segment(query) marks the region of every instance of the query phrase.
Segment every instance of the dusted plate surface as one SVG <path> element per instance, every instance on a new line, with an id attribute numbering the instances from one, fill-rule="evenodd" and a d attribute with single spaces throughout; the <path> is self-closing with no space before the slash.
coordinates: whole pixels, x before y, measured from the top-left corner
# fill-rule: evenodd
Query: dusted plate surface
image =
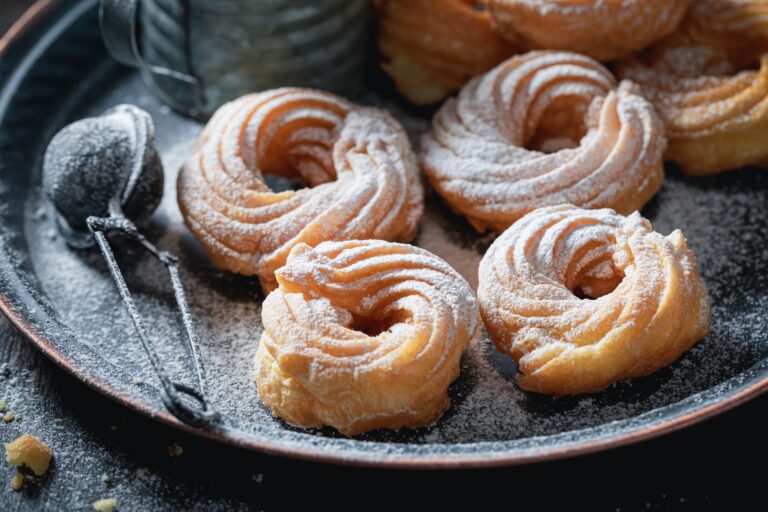
<path id="1" fill-rule="evenodd" d="M 364 464 L 427 466 L 508 464 L 574 454 L 626 442 L 678 427 L 733 405 L 765 389 L 768 372 L 768 172 L 750 168 L 711 178 L 687 178 L 671 167 L 661 193 L 642 211 L 662 234 L 681 227 L 696 254 L 713 299 L 714 324 L 711 334 L 672 366 L 646 378 L 618 384 L 599 394 L 557 399 L 526 393 L 514 385 L 515 363 L 495 351 L 487 335 L 471 346 L 463 359 L 461 376 L 450 389 L 453 406 L 436 425 L 416 430 L 378 431 L 347 440 L 330 429 L 299 430 L 273 418 L 258 401 L 251 375 L 251 363 L 261 331 L 260 305 L 263 298 L 257 280 L 214 269 L 182 222 L 175 199 L 175 175 L 203 126 L 171 111 L 156 100 L 134 72 L 113 65 L 101 46 L 94 1 L 66 1 L 58 3 L 12 45 L 0 65 L 0 305 L 43 351 L 82 380 L 131 407 L 182 427 L 163 411 L 147 359 L 134 336 L 131 322 L 97 251 L 71 251 L 56 232 L 50 211 L 40 194 L 40 165 L 46 143 L 64 124 L 123 102 L 134 103 L 153 114 L 166 173 L 165 198 L 144 231 L 160 246 L 181 256 L 182 274 L 199 333 L 214 405 L 224 414 L 223 427 L 201 434 L 252 448 L 285 455 Z M 177 379 L 190 376 L 171 293 L 162 266 L 130 246 L 117 242 L 114 247 L 164 361 Z M 476 287 L 476 267 L 491 238 L 477 235 L 462 218 L 451 214 L 433 193 L 427 193 L 427 209 L 416 244 L 444 257 Z M 411 110 L 383 87 L 372 87 L 360 102 L 386 107 L 403 122 L 415 141 L 429 123 L 430 112 Z M 289 187 L 291 183 L 273 180 L 273 187 Z"/>

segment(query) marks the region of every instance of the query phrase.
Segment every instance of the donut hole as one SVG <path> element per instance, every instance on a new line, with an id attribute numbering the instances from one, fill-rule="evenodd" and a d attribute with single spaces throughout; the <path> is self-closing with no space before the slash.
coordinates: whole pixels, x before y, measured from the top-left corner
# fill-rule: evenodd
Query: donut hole
<path id="1" fill-rule="evenodd" d="M 591 103 L 582 97 L 562 96 L 550 104 L 539 118 L 538 123 L 529 130 L 523 146 L 527 149 L 547 153 L 553 153 L 565 149 L 578 147 L 581 140 L 587 132 L 586 117 Z"/>
<path id="2" fill-rule="evenodd" d="M 266 183 L 273 192 L 281 192 L 287 190 L 299 190 L 305 188 L 311 188 L 329 182 L 335 181 L 336 175 L 335 170 L 332 165 L 326 165 L 313 158 L 308 158 L 300 158 L 286 159 L 290 162 L 278 167 L 262 167 L 262 172 Z"/>
<path id="3" fill-rule="evenodd" d="M 308 188 L 308 184 L 300 179 L 291 179 L 275 175 L 268 174 L 264 176 L 264 181 L 271 190 L 276 193 L 291 190 L 296 191 L 304 188 Z"/>
<path id="4" fill-rule="evenodd" d="M 333 147 L 338 137 L 336 120 L 320 116 L 296 117 L 284 113 L 285 119 L 276 120 L 274 125 L 262 136 L 256 148 L 256 163 L 268 186 L 275 192 L 313 187 L 336 180 L 337 176 L 333 161 Z"/>
<path id="5" fill-rule="evenodd" d="M 569 289 L 576 297 L 586 300 L 594 300 L 609 294 L 613 292 L 619 285 L 625 277 L 623 270 L 617 268 L 611 259 L 605 259 L 592 262 L 577 273 L 573 280 L 567 284 Z"/>
<path id="6" fill-rule="evenodd" d="M 382 317 L 353 315 L 353 320 L 349 328 L 367 335 L 373 337 L 377 336 L 388 331 L 397 324 L 403 323 L 408 319 L 408 315 L 402 311 L 398 311 Z"/>
<path id="7" fill-rule="evenodd" d="M 745 57 L 739 61 L 733 62 L 731 63 L 736 73 L 747 71 L 759 71 L 761 67 L 761 62 L 760 57 L 762 54 L 755 56 L 749 56 Z"/>

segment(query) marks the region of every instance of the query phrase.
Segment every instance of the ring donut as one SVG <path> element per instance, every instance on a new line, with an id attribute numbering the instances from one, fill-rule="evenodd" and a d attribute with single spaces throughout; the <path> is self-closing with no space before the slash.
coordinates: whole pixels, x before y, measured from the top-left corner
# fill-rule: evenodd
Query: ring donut
<path id="1" fill-rule="evenodd" d="M 570 51 L 585 54 L 602 61 L 620 58 L 645 47 L 672 32 L 680 22 L 689 6 L 687 0 L 486 0 L 497 29 L 509 40 L 528 49 L 549 49 Z"/>
<path id="2" fill-rule="evenodd" d="M 398 91 L 416 105 L 426 105 L 436 103 L 457 90 L 473 76 L 488 70 L 515 53 L 514 47 L 498 34 L 492 26 L 488 12 L 478 9 L 478 2 L 471 0 L 376 0 L 375 5 L 378 22 L 378 46 L 383 57 L 382 68 L 393 80 Z"/>
<path id="3" fill-rule="evenodd" d="M 638 55 L 621 61 L 616 66 L 617 75 L 640 84 L 645 95 L 653 102 L 664 121 L 669 142 L 665 158 L 676 162 L 684 172 L 693 175 L 710 175 L 750 165 L 765 166 L 768 161 L 768 146 L 764 143 L 768 135 L 768 59 L 762 53 L 768 50 L 768 2 L 728 0 L 718 1 L 705 0 L 696 3 L 677 31 L 666 39 Z M 757 64 L 757 69 L 744 68 Z"/>
<path id="4" fill-rule="evenodd" d="M 275 287 L 274 271 L 283 264 L 291 248 L 301 242 L 315 246 L 322 241 L 377 238 L 405 242 L 414 238 L 423 208 L 423 191 L 419 180 L 417 163 L 404 129 L 384 110 L 357 106 L 335 95 L 307 89 L 283 88 L 245 96 L 220 108 L 206 127 L 194 153 L 183 166 L 178 179 L 178 202 L 186 223 L 217 266 L 238 273 L 258 276 L 266 292 Z M 264 180 L 266 173 L 299 180 L 311 187 L 298 190 L 272 191 Z"/>
<path id="5" fill-rule="evenodd" d="M 431 130 L 421 140 L 421 166 L 433 187 L 454 210 L 465 216 L 476 229 L 501 231 L 528 212 L 538 207 L 566 203 L 592 208 L 609 207 L 626 214 L 639 209 L 660 189 L 664 176 L 662 156 L 666 142 L 662 123 L 650 103 L 638 94 L 633 84 L 626 82 L 617 87 L 613 76 L 599 63 L 588 57 L 574 53 L 538 51 L 514 57 L 467 84 L 456 99 L 447 100 L 434 117 Z"/>
<path id="6" fill-rule="evenodd" d="M 321 243 L 314 248 L 302 243 L 294 247 L 285 265 L 276 274 L 279 287 L 266 298 L 261 312 L 264 329 L 255 359 L 255 378 L 260 399 L 276 415 L 295 425 L 310 427 L 329 425 L 348 436 L 378 428 L 416 427 L 434 423 L 450 405 L 447 387 L 458 375 L 461 355 L 480 325 L 474 294 L 466 281 L 444 261 L 425 250 L 409 245 L 371 240 Z"/>
<path id="7" fill-rule="evenodd" d="M 676 46 L 683 44 L 704 46 L 725 51 L 730 61 L 739 68 L 751 65 L 763 54 L 768 52 L 768 0 L 695 0 L 681 23 L 671 36 L 664 42 L 674 42 Z"/>
<path id="8" fill-rule="evenodd" d="M 709 331 L 711 318 L 707 289 L 698 272 L 695 256 L 688 248 L 683 234 L 678 230 L 666 237 L 652 230 L 651 224 L 637 213 L 624 217 L 609 209 L 585 210 L 567 204 L 535 210 L 521 219 L 496 239 L 482 259 L 479 270 L 478 301 L 482 318 L 497 348 L 515 359 L 519 366 L 518 382 L 524 389 L 552 395 L 563 395 L 599 391 L 614 382 L 649 374 L 673 362 Z"/>

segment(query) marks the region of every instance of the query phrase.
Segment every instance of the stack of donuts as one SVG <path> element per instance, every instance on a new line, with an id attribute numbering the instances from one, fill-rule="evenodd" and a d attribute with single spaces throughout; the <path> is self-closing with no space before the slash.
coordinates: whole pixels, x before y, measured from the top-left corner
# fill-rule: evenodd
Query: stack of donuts
<path id="1" fill-rule="evenodd" d="M 644 376 L 672 363 L 710 331 L 711 311 L 707 288 L 681 230 L 662 236 L 638 212 L 663 187 L 665 162 L 672 162 L 689 175 L 712 174 L 768 161 L 768 53 L 768 1 L 728 0 L 375 0 L 381 67 L 404 97 L 417 105 L 438 104 L 431 125 L 414 150 L 404 128 L 387 113 L 320 91 L 290 88 L 255 93 L 225 105 L 214 115 L 178 177 L 178 200 L 187 224 L 218 267 L 259 278 L 266 293 L 254 372 L 259 398 L 274 415 L 304 428 L 328 425 L 349 436 L 377 428 L 420 427 L 437 421 L 450 404 L 448 386 L 458 376 L 460 356 L 470 343 L 484 343 L 486 331 L 498 350 L 516 360 L 522 389 L 557 396 L 601 391 L 617 381 Z M 412 245 L 424 207 L 425 185 L 479 232 L 496 237 L 480 263 L 477 294 L 457 271 L 437 256 Z M 269 187 L 266 174 L 299 181 L 305 188 L 276 191 Z"/>

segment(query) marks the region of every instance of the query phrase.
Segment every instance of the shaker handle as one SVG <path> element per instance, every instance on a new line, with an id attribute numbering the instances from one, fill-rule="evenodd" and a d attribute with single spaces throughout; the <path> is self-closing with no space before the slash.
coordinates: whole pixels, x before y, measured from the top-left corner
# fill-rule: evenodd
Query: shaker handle
<path id="1" fill-rule="evenodd" d="M 174 104 L 173 99 L 162 94 L 162 88 L 158 87 L 153 78 L 158 75 L 172 78 L 183 86 L 192 87 L 199 92 L 200 82 L 195 76 L 161 66 L 149 64 L 143 57 L 139 46 L 138 31 L 138 0 L 101 0 L 99 17 L 102 36 L 104 43 L 112 57 L 120 63 L 137 68 L 155 85 L 156 92 L 160 92 L 166 102 Z"/>
<path id="2" fill-rule="evenodd" d="M 99 14 L 101 31 L 103 40 L 110 54 L 120 63 L 133 67 L 142 67 L 143 63 L 138 44 L 137 25 L 138 0 L 102 0 Z"/>

